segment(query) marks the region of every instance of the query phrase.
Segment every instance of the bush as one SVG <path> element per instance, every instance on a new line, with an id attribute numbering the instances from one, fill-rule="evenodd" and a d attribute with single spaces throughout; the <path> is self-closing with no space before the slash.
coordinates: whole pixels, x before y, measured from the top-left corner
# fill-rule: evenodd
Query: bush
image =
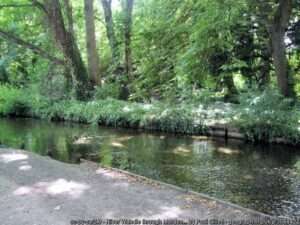
<path id="1" fill-rule="evenodd" d="M 153 104 L 144 104 L 128 102 L 112 99 L 97 100 L 88 102 L 82 102 L 74 100 L 69 100 L 53 101 L 29 92 L 30 91 L 13 88 L 8 86 L 0 86 L 0 115 L 5 116 L 29 116 L 54 120 L 58 120 L 97 124 L 116 127 L 127 127 L 176 133 L 189 134 L 206 134 L 207 129 L 210 125 L 225 123 L 233 124 L 241 130 L 250 141 L 259 141 L 272 142 L 277 138 L 284 138 L 288 143 L 297 144 L 300 142 L 299 120 L 300 114 L 296 107 L 292 105 L 292 101 L 281 96 L 277 91 L 270 89 L 263 92 L 252 92 L 241 94 L 240 105 L 235 105 L 216 102 L 207 103 L 203 104 L 191 102 L 183 102 L 178 104 L 163 102 L 157 102 Z M 206 102 L 204 98 L 202 101 Z"/>
<path id="2" fill-rule="evenodd" d="M 278 91 L 273 89 L 268 89 L 262 92 L 250 92 L 242 94 L 240 98 L 240 104 L 236 111 L 235 115 L 233 116 L 234 124 L 239 127 L 249 140 L 254 141 L 259 141 L 272 142 L 276 138 L 283 137 L 290 142 L 295 143 L 299 141 L 300 134 L 298 129 L 299 123 L 299 111 L 294 107 L 291 99 L 287 99 L 280 95 Z"/>
<path id="3" fill-rule="evenodd" d="M 104 84 L 103 86 L 99 87 L 96 88 L 95 93 L 95 99 L 98 100 L 110 98 L 113 98 L 118 99 L 120 95 L 120 85 L 116 83 L 112 83 L 108 84 Z"/>
<path id="4" fill-rule="evenodd" d="M 30 108 L 28 101 L 27 96 L 23 94 L 22 90 L 6 85 L 0 85 L 0 94 L 1 92 L 0 99 L 0 115 L 9 115 L 24 116 L 28 115 Z"/>
<path id="5" fill-rule="evenodd" d="M 53 101 L 60 101 L 65 99 L 68 98 L 71 93 L 68 93 L 69 91 L 71 92 L 71 90 L 66 90 L 67 88 L 67 81 L 64 76 L 55 74 L 51 74 L 51 76 L 49 76 L 44 80 L 37 86 L 37 91 L 39 95 L 44 96 Z"/>
<path id="6" fill-rule="evenodd" d="M 218 101 L 222 101 L 224 98 L 224 94 L 220 92 L 213 91 L 209 89 L 205 88 L 197 88 L 191 85 L 186 85 L 188 86 L 184 86 L 176 96 L 178 102 L 184 103 L 199 104 L 199 103 L 206 104 L 211 104 Z M 174 89 L 170 94 L 170 96 L 174 96 Z"/>

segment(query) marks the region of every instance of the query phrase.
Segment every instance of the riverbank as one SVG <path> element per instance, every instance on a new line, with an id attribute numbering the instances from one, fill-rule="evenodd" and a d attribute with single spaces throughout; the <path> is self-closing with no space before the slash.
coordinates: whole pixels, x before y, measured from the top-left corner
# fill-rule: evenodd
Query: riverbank
<path id="1" fill-rule="evenodd" d="M 113 99 L 97 100 L 86 102 L 81 102 L 73 100 L 53 101 L 39 97 L 32 97 L 21 90 L 15 90 L 5 89 L 6 95 L 0 98 L 0 116 L 25 117 L 30 117 L 58 121 L 68 121 L 116 127 L 139 129 L 191 135 L 202 135 L 215 136 L 227 138 L 236 138 L 254 142 L 280 143 L 285 144 L 296 145 L 300 145 L 300 114 L 296 106 L 291 108 L 287 101 L 265 94 L 254 99 L 249 99 L 240 105 L 221 102 L 201 102 L 197 103 L 183 102 L 179 103 L 159 102 L 148 104 L 121 101 Z M 273 104 L 266 104 L 272 97 Z"/>
<path id="2" fill-rule="evenodd" d="M 0 149 L 0 177 L 1 181 L 0 194 L 0 220 L 9 225 L 21 224 L 25 225 L 38 224 L 48 225 L 52 224 L 61 225 L 70 224 L 70 220 L 91 220 L 99 218 L 112 219 L 178 219 L 182 220 L 195 219 L 244 220 L 263 219 L 267 217 L 260 213 L 196 194 L 184 191 L 178 188 L 141 177 L 115 170 L 100 168 L 88 162 L 78 165 L 65 164 L 46 157 L 42 157 L 29 152 L 10 149 Z"/>

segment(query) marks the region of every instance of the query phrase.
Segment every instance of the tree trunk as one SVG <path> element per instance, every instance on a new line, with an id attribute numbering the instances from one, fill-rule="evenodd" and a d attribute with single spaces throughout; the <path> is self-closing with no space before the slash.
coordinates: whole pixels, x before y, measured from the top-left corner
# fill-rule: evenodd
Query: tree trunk
<path id="1" fill-rule="evenodd" d="M 232 101 L 232 102 L 236 101 L 236 99 L 238 92 L 236 86 L 235 86 L 232 74 L 225 74 L 223 80 L 224 84 L 227 88 L 227 92 L 225 96 L 225 101 Z"/>
<path id="2" fill-rule="evenodd" d="M 103 8 L 105 19 L 106 30 L 109 43 L 111 50 L 113 63 L 117 69 L 118 65 L 119 66 L 120 61 L 120 57 L 119 48 L 115 33 L 114 29 L 114 25 L 113 21 L 111 5 L 111 0 L 100 0 Z"/>
<path id="3" fill-rule="evenodd" d="M 263 61 L 261 67 L 260 74 L 259 72 L 258 84 L 260 89 L 264 89 L 269 85 L 270 81 L 270 76 L 271 66 L 270 62 L 264 59 L 262 59 Z"/>
<path id="4" fill-rule="evenodd" d="M 285 37 L 285 33 L 288 26 L 292 10 L 292 0 L 279 0 L 279 5 L 276 14 L 274 18 L 273 23 L 270 28 L 270 33 L 272 44 L 272 51 L 275 70 L 276 75 L 279 88 L 282 94 L 286 97 L 293 97 L 293 86 L 291 81 L 291 77 L 289 75 L 289 68 L 287 59 L 286 54 Z"/>
<path id="5" fill-rule="evenodd" d="M 59 0 L 44 0 L 44 5 L 46 12 L 47 18 L 50 26 L 52 30 L 56 41 L 59 46 L 62 50 L 63 54 L 70 63 L 72 65 L 73 73 L 76 79 L 75 84 L 76 95 L 77 99 L 82 100 L 86 100 L 88 97 L 88 90 L 90 86 L 88 79 L 88 74 L 82 59 L 77 45 L 74 36 L 69 32 L 67 32 L 64 22 L 63 17 L 61 10 L 61 6 Z"/>
<path id="6" fill-rule="evenodd" d="M 84 0 L 84 4 L 86 31 L 86 40 L 88 59 L 88 68 L 90 79 L 90 81 L 94 84 L 99 84 L 100 66 L 100 61 L 99 56 L 97 52 L 96 38 L 95 33 L 94 9 L 93 5 L 94 1 L 95 0 Z"/>
<path id="7" fill-rule="evenodd" d="M 268 40 L 264 47 L 261 51 L 262 51 L 261 56 L 261 67 L 259 73 L 258 82 L 259 88 L 263 90 L 264 89 L 269 85 L 270 81 L 270 72 L 272 68 L 271 66 L 272 56 L 272 45 L 270 40 Z"/>
<path id="8" fill-rule="evenodd" d="M 74 25 L 73 14 L 73 10 L 72 5 L 70 1 L 71 0 L 64 0 L 65 9 L 67 17 L 68 31 L 74 38 L 75 39 L 76 39 L 75 36 Z"/>
<path id="9" fill-rule="evenodd" d="M 75 41 L 76 41 L 76 36 L 74 28 L 73 10 L 72 3 L 69 1 L 71 0 L 64 0 L 64 5 L 65 11 L 67 18 L 67 22 L 68 32 L 73 36 Z M 65 87 L 68 93 L 69 93 L 72 91 L 73 83 L 74 85 L 74 80 L 72 76 L 72 69 L 70 63 L 68 63 L 65 65 L 65 69 L 64 73 L 66 80 L 66 87 Z"/>
<path id="10" fill-rule="evenodd" d="M 134 0 L 126 0 L 125 11 L 125 34 L 125 71 L 129 79 L 131 78 L 132 72 L 132 58 L 131 41 L 132 23 L 132 15 Z"/>

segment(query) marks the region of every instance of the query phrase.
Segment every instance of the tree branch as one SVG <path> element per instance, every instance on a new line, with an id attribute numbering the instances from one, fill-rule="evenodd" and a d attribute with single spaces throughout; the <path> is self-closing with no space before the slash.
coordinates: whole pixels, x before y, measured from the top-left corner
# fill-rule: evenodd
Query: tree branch
<path id="1" fill-rule="evenodd" d="M 0 9 L 5 8 L 14 8 L 29 7 L 34 7 L 34 5 L 32 4 L 6 4 L 4 5 L 0 5 Z"/>
<path id="2" fill-rule="evenodd" d="M 55 63 L 56 64 L 64 65 L 65 63 L 64 61 L 49 54 L 44 50 L 35 45 L 23 40 L 16 36 L 12 33 L 5 31 L 4 32 L 1 28 L 0 31 L 0 37 L 10 42 L 12 42 L 20 46 L 26 47 L 35 53 Z"/>
<path id="3" fill-rule="evenodd" d="M 45 13 L 48 14 L 48 11 L 47 11 L 45 6 L 43 6 L 45 5 L 40 2 L 36 0 L 30 0 L 34 6 L 35 6 L 40 9 Z"/>

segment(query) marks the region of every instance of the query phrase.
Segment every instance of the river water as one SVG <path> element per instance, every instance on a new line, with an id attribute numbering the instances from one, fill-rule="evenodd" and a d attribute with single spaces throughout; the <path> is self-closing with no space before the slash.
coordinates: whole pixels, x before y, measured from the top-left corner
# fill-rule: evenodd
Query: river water
<path id="1" fill-rule="evenodd" d="M 69 163 L 79 163 L 81 159 L 88 159 L 103 165 L 118 168 L 199 192 L 269 214 L 279 216 L 300 216 L 300 153 L 297 148 L 275 145 L 266 146 L 260 145 L 252 145 L 237 141 L 231 141 L 227 143 L 223 140 L 211 139 L 197 136 L 189 137 L 158 133 L 147 133 L 130 130 L 106 128 L 97 126 L 65 123 L 54 123 L 29 119 L 0 119 L 0 147 L 6 146 L 31 151 L 41 155 L 47 155 L 57 160 Z"/>

